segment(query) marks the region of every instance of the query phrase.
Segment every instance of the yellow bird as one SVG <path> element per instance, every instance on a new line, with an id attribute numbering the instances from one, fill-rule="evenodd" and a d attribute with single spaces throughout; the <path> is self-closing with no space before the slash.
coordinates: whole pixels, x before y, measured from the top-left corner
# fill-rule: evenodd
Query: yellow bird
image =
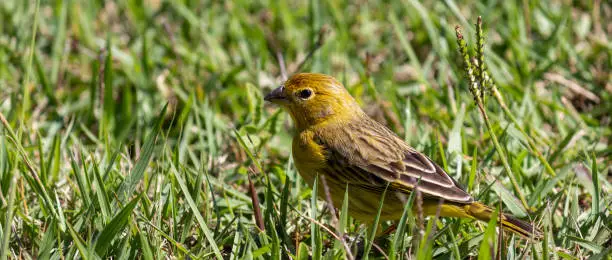
<path id="1" fill-rule="evenodd" d="M 332 77 L 324 74 L 302 73 L 293 76 L 266 96 L 265 100 L 281 106 L 291 115 L 297 129 L 293 140 L 292 149 L 295 165 L 301 176 L 312 186 L 316 175 L 324 175 L 335 207 L 341 207 L 347 186 L 349 196 L 348 209 L 351 216 L 363 222 L 371 222 L 376 216 L 383 192 L 387 189 L 381 214 L 382 220 L 396 220 L 402 217 L 405 199 L 417 186 L 422 194 L 422 212 L 426 215 L 434 215 L 439 211 L 440 216 L 468 218 L 489 221 L 494 213 L 491 208 L 474 200 L 465 190 L 438 165 L 426 156 L 412 148 L 390 130 L 366 115 L 342 84 Z M 505 213 L 500 220 L 504 228 L 525 237 L 539 237 L 539 232 L 531 225 Z M 326 198 L 323 189 L 319 189 L 319 197 Z"/>

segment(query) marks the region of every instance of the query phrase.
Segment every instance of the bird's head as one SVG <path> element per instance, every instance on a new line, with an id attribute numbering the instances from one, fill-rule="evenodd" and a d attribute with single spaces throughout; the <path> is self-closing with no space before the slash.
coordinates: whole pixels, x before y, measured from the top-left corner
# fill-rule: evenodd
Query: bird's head
<path id="1" fill-rule="evenodd" d="M 362 116 L 363 112 L 357 103 L 340 82 L 328 75 L 311 73 L 301 73 L 293 76 L 269 94 L 265 96 L 265 100 L 281 106 L 288 111 L 295 123 L 298 129 L 305 129 L 311 126 L 331 120 L 338 121 L 348 120 L 358 116 Z"/>

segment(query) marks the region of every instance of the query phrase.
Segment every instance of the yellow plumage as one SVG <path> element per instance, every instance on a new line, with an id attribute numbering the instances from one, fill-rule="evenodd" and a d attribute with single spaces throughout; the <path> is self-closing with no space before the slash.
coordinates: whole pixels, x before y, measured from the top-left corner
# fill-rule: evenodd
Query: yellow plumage
<path id="1" fill-rule="evenodd" d="M 334 205 L 340 208 L 347 186 L 349 190 L 349 214 L 358 220 L 369 222 L 375 217 L 383 191 L 388 189 L 381 215 L 382 219 L 391 220 L 399 219 L 403 212 L 405 198 L 414 190 L 417 185 L 423 196 L 423 214 L 432 215 L 439 211 L 441 216 L 471 218 L 486 221 L 491 219 L 493 211 L 484 204 L 477 202 L 437 165 L 427 157 L 412 148 L 390 130 L 367 116 L 352 97 L 338 81 L 329 76 L 321 74 L 302 73 L 293 76 L 282 85 L 264 98 L 269 101 L 282 106 L 291 116 L 297 128 L 292 147 L 295 164 L 301 176 L 312 186 L 316 175 L 325 175 Z M 532 226 L 509 215 L 502 215 L 501 223 L 506 229 L 527 237 L 538 236 L 537 231 Z M 324 196 L 322 188 L 318 196 Z"/>

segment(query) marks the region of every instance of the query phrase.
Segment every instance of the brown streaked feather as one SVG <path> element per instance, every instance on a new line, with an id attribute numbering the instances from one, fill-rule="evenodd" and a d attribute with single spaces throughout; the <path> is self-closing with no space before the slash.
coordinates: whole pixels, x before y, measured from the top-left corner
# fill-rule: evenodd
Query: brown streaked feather
<path id="1" fill-rule="evenodd" d="M 369 118 L 361 118 L 360 122 L 355 122 L 345 125 L 340 129 L 324 129 L 316 133 L 318 142 L 324 149 L 327 163 L 331 171 L 327 173 L 332 178 L 344 181 L 353 186 L 357 186 L 367 190 L 373 190 L 382 191 L 386 188 L 387 182 L 391 183 L 389 188 L 399 192 L 410 193 L 417 185 L 425 197 L 445 200 L 460 203 L 472 203 L 474 199 L 457 184 L 446 172 L 424 155 L 411 148 L 391 131 Z M 328 136 L 327 133 L 339 131 L 345 134 L 341 135 Z"/>

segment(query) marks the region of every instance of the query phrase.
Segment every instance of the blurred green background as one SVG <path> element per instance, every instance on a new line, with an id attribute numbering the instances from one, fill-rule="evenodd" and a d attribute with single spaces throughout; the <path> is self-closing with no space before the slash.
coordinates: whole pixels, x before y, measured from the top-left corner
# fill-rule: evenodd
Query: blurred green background
<path id="1" fill-rule="evenodd" d="M 482 258 L 537 259 L 606 259 L 611 251 L 610 215 L 612 76 L 612 6 L 606 1 L 359 1 L 231 1 L 159 0 L 97 1 L 75 0 L 40 1 L 3 0 L 0 4 L 0 180 L 0 259 L 142 258 L 306 259 L 363 257 L 363 241 L 370 241 L 371 227 L 341 217 L 341 227 L 334 223 L 323 201 L 312 200 L 310 188 L 302 182 L 290 159 L 292 128 L 290 118 L 277 108 L 263 103 L 263 96 L 295 72 L 318 72 L 332 75 L 343 83 L 368 114 L 392 129 L 410 144 L 439 163 L 475 197 L 535 223 L 545 232 L 545 240 L 533 242 L 506 234 L 500 242 L 495 232 L 483 234 L 487 224 L 466 220 L 427 218 L 424 227 L 411 215 L 407 229 L 375 240 L 369 258 L 448 259 Z M 455 26 L 460 25 L 471 47 L 476 43 L 474 22 L 481 15 L 486 32 L 485 62 L 516 122 L 512 122 L 492 97 L 487 98 L 486 109 L 529 209 L 519 201 L 468 89 L 456 41 Z M 350 254 L 335 236 L 346 233 Z M 262 219 L 264 230 L 258 228 L 255 220 Z M 547 170 L 537 154 L 551 167 Z"/>

